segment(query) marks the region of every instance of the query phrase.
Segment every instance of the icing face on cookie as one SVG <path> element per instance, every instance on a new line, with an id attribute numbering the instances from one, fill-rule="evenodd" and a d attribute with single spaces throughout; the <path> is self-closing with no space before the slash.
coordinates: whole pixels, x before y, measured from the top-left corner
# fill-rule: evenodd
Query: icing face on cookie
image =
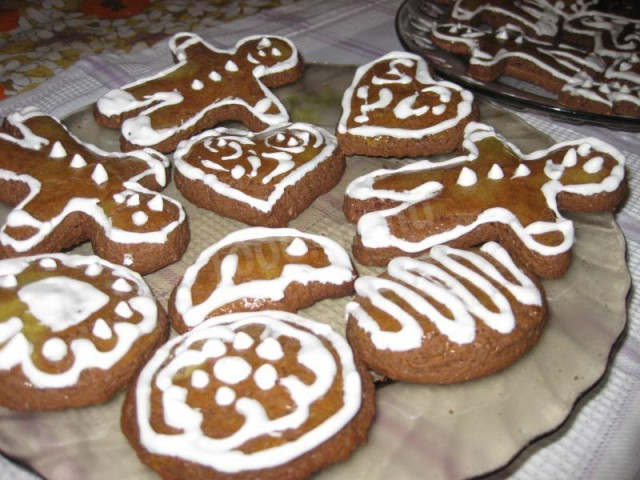
<path id="1" fill-rule="evenodd" d="M 206 131 L 180 144 L 174 155 L 176 170 L 187 179 L 203 183 L 215 193 L 246 204 L 260 212 L 269 213 L 284 195 L 285 189 L 300 182 L 304 176 L 312 172 L 336 153 L 337 143 L 334 136 L 324 130 L 306 123 L 295 123 L 276 126 L 256 134 L 236 129 L 218 128 Z M 189 197 L 189 186 L 184 187 L 178 182 L 179 187 Z"/>
<path id="2" fill-rule="evenodd" d="M 152 454 L 175 457 L 229 473 L 245 472 L 279 466 L 308 452 L 335 435 L 356 415 L 361 406 L 362 386 L 350 348 L 343 338 L 326 325 L 283 312 L 229 314 L 209 321 L 191 331 L 170 341 L 158 351 L 142 371 L 135 387 L 135 402 L 140 444 Z"/>
<path id="3" fill-rule="evenodd" d="M 517 248 L 511 253 L 541 276 L 550 274 L 545 267 L 533 265 L 527 256 L 529 251 L 537 256 L 550 259 L 569 250 L 573 242 L 573 224 L 559 213 L 560 208 L 590 211 L 611 209 L 621 200 L 624 189 L 624 157 L 611 146 L 594 138 L 562 143 L 548 149 L 525 155 L 514 145 L 507 142 L 486 125 L 472 123 L 466 129 L 464 146 L 469 154 L 442 162 L 420 161 L 396 170 L 379 170 L 358 178 L 347 187 L 345 208 L 362 203 L 362 214 L 357 221 L 358 238 L 365 249 L 395 248 L 399 251 L 416 255 L 436 245 L 454 242 L 458 245 L 470 246 L 465 239 L 479 243 L 490 239 L 501 241 L 512 236 L 522 245 L 522 253 Z M 589 197 L 600 197 L 599 202 L 589 203 Z M 367 201 L 376 199 L 373 208 L 367 206 Z"/>
<path id="4" fill-rule="evenodd" d="M 153 76 L 109 92 L 97 102 L 98 121 L 120 125 L 127 150 L 131 146 L 152 146 L 161 151 L 172 151 L 180 140 L 188 138 L 191 134 L 225 120 L 241 120 L 254 130 L 288 121 L 288 115 L 284 107 L 263 81 L 273 87 L 288 83 L 299 76 L 300 60 L 297 50 L 291 42 L 283 37 L 257 36 L 248 37 L 239 42 L 233 50 L 220 50 L 205 42 L 197 35 L 189 33 L 179 33 L 170 40 L 169 45 L 178 64 Z"/>
<path id="5" fill-rule="evenodd" d="M 4 306 L 0 315 L 0 372 L 18 367 L 30 384 L 39 389 L 57 389 L 75 386 L 83 372 L 93 369 L 108 370 L 125 357 L 140 338 L 155 330 L 157 322 L 157 306 L 149 289 L 140 276 L 123 267 L 112 264 L 94 256 L 51 254 L 0 261 L 0 303 Z"/>
<path id="6" fill-rule="evenodd" d="M 235 311 L 248 311 L 275 308 L 295 311 L 320 299 L 338 295 L 343 296 L 350 293 L 356 274 L 348 254 L 340 245 L 326 237 L 304 233 L 291 228 L 271 229 L 258 227 L 236 231 L 204 251 L 192 266 L 188 268 L 182 280 L 175 289 L 175 312 L 180 315 L 181 321 L 177 326 L 173 316 L 174 327 L 179 331 L 192 328 L 212 316 Z M 296 285 L 305 291 L 301 300 L 292 289 Z"/>
<path id="7" fill-rule="evenodd" d="M 471 93 L 449 82 L 437 81 L 432 78 L 423 59 L 416 55 L 404 52 L 392 52 L 376 60 L 357 69 L 351 86 L 345 93 L 342 103 L 343 112 L 337 128 L 338 133 L 364 137 L 372 139 L 382 135 L 397 139 L 417 139 L 442 133 L 464 124 L 469 120 L 472 113 L 473 97 Z"/>
<path id="8" fill-rule="evenodd" d="M 121 256 L 121 245 L 153 244 L 170 246 L 167 240 L 173 232 L 182 227 L 186 228 L 184 211 L 178 202 L 143 187 L 142 184 L 158 190 L 165 186 L 168 159 L 150 150 L 132 152 L 128 155 L 104 152 L 91 145 L 82 143 L 54 118 L 31 109 L 7 117 L 6 123 L 12 130 L 12 134 L 0 133 L 0 180 L 6 185 L 20 185 L 13 189 L 6 189 L 1 200 L 16 206 L 9 214 L 0 234 L 0 254 L 5 257 L 67 248 L 89 239 L 104 257 L 118 263 L 124 263 L 126 258 Z M 132 268 L 138 268 L 133 247 L 131 257 Z"/>

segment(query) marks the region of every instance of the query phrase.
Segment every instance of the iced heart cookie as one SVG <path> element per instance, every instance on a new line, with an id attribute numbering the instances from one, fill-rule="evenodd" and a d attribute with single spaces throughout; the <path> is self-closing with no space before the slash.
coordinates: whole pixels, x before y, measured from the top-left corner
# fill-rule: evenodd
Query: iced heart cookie
<path id="1" fill-rule="evenodd" d="M 303 63 L 295 46 L 287 38 L 272 36 L 252 36 L 244 38 L 231 50 L 218 50 L 194 33 L 179 33 L 170 38 L 169 45 L 177 64 L 152 76 L 111 91 L 99 99 L 94 110 L 96 121 L 105 127 L 122 128 L 121 146 L 124 151 L 144 147 L 151 147 L 163 152 L 173 151 L 179 142 L 204 129 L 226 120 L 238 120 L 254 131 L 287 121 L 289 117 L 283 105 L 269 89 L 293 82 L 302 75 Z"/>
<path id="2" fill-rule="evenodd" d="M 391 261 L 386 272 L 378 277 L 360 277 L 356 282 L 356 299 L 347 305 L 347 337 L 356 354 L 373 370 L 390 379 L 410 382 L 444 384 L 462 382 L 491 374 L 512 364 L 533 346 L 541 335 L 547 315 L 543 292 L 535 279 L 521 270 L 499 244 L 490 241 L 479 250 L 461 250 L 442 245 L 434 247 L 427 258 L 419 259 L 399 257 Z"/>
<path id="3" fill-rule="evenodd" d="M 463 145 L 468 154 L 441 162 L 420 161 L 395 170 L 378 170 L 358 178 L 347 187 L 343 208 L 348 221 L 357 222 L 357 234 L 353 246 L 353 254 L 362 264 L 385 265 L 393 257 L 406 255 L 416 256 L 441 243 L 457 247 L 468 247 L 490 240 L 497 240 L 525 267 L 542 277 L 557 277 L 565 272 L 570 262 L 570 250 L 574 240 L 573 223 L 561 215 L 559 210 L 585 211 L 613 210 L 624 197 L 626 186 L 623 155 L 611 146 L 595 138 L 561 143 L 526 155 L 487 125 L 472 123 L 467 128 Z"/>
<path id="4" fill-rule="evenodd" d="M 340 297 L 351 294 L 357 273 L 346 251 L 337 243 L 326 237 L 304 233 L 290 228 L 273 229 L 257 227 L 234 232 L 202 252 L 194 264 L 187 269 L 182 279 L 173 291 L 169 304 L 169 313 L 174 328 L 179 332 L 183 332 L 200 324 L 209 317 L 233 312 L 275 309 L 295 312 L 322 299 Z"/>
<path id="5" fill-rule="evenodd" d="M 125 265 L 141 273 L 151 272 L 176 261 L 181 257 L 189 241 L 189 232 L 184 210 L 178 202 L 153 191 L 162 189 L 166 184 L 167 158 L 151 150 L 135 151 L 128 154 L 105 152 L 76 138 L 55 118 L 30 108 L 8 115 L 3 125 L 5 133 L 0 132 L 0 202 L 14 206 L 0 232 L 0 257 L 10 257 L 65 250 L 89 239 L 96 254 L 112 262 Z"/>
<path id="6" fill-rule="evenodd" d="M 425 61 L 419 56 L 404 52 L 392 52 L 357 69 L 351 85 L 345 92 L 342 101 L 342 114 L 337 127 L 337 136 L 340 146 L 346 155 L 395 156 L 399 157 L 428 155 L 449 152 L 459 147 L 465 126 L 477 116 L 472 93 L 450 82 L 433 80 Z"/>
<path id="7" fill-rule="evenodd" d="M 367 370 L 353 355 L 346 341 L 327 325 L 284 312 L 268 311 L 264 312 L 229 314 L 209 320 L 187 333 L 173 339 L 157 351 L 141 372 L 135 384 L 129 391 L 123 405 L 121 423 L 124 433 L 142 461 L 166 479 L 200 478 L 237 480 L 255 478 L 266 480 L 303 479 L 327 465 L 346 458 L 365 438 L 375 410 L 373 383 Z"/>
<path id="8" fill-rule="evenodd" d="M 328 191 L 337 184 L 345 169 L 344 156 L 338 147 L 335 137 L 323 129 L 304 123 L 295 123 L 276 126 L 255 134 L 250 132 L 222 127 L 207 131 L 179 144 L 174 156 L 176 171 L 174 177 L 177 186 L 186 198 L 196 205 L 249 224 L 273 227 L 285 226 L 303 211 L 320 195 Z"/>
<path id="9" fill-rule="evenodd" d="M 17 410 L 46 410 L 87 405 L 105 401 L 129 384 L 138 370 L 168 336 L 169 324 L 165 314 L 140 276 L 125 267 L 116 265 L 94 256 L 52 254 L 0 260 L 0 383 L 0 405 Z"/>

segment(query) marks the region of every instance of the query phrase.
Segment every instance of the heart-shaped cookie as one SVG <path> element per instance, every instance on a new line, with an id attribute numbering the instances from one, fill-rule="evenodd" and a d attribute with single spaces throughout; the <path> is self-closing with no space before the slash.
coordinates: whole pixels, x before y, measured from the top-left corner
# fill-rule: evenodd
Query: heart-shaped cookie
<path id="1" fill-rule="evenodd" d="M 280 125 L 255 134 L 251 132 L 235 129 L 219 128 L 210 130 L 181 143 L 175 153 L 175 183 L 186 198 L 196 205 L 249 224 L 274 227 L 284 226 L 309 206 L 315 198 L 331 189 L 340 179 L 344 171 L 344 156 L 338 148 L 335 137 L 321 128 L 302 123 Z"/>
<path id="2" fill-rule="evenodd" d="M 404 52 L 392 52 L 357 69 L 351 85 L 345 92 L 342 102 L 342 115 L 337 128 L 337 138 L 345 155 L 398 156 L 418 156 L 450 152 L 459 147 L 465 126 L 477 116 L 472 93 L 452 83 L 433 79 L 425 61 L 419 56 Z"/>

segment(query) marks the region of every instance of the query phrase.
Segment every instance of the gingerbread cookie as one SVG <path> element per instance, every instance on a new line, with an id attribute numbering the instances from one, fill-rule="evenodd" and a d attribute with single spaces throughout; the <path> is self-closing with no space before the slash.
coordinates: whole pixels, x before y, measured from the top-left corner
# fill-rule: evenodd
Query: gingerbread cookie
<path id="1" fill-rule="evenodd" d="M 327 465 L 346 458 L 365 438 L 375 410 L 373 383 L 366 368 L 353 354 L 346 341 L 327 325 L 284 312 L 268 311 L 264 312 L 229 314 L 209 320 L 187 333 L 173 339 L 160 349 L 142 370 L 134 386 L 129 390 L 123 406 L 121 422 L 123 432 L 142 461 L 166 479 L 200 478 L 246 480 L 257 477 L 264 480 L 303 479 Z"/>
<path id="2" fill-rule="evenodd" d="M 179 142 L 204 129 L 226 120 L 238 120 L 254 131 L 287 121 L 289 117 L 283 105 L 269 89 L 293 82 L 302 75 L 303 63 L 295 46 L 287 38 L 272 36 L 253 36 L 244 38 L 231 50 L 218 50 L 194 33 L 178 33 L 170 39 L 169 46 L 177 63 L 173 67 L 109 92 L 99 99 L 94 110 L 96 121 L 103 126 L 122 129 L 121 146 L 125 151 L 142 147 L 151 147 L 163 152 L 173 151 Z"/>
<path id="3" fill-rule="evenodd" d="M 275 309 L 295 312 L 325 298 L 335 298 L 351 294 L 357 274 L 348 254 L 339 244 L 326 237 L 305 233 L 289 228 L 273 229 L 257 227 L 234 232 L 202 252 L 194 264 L 187 269 L 182 279 L 173 291 L 169 304 L 169 313 L 174 328 L 179 332 L 184 332 L 200 324 L 209 317 L 233 312 Z"/>
<path id="4" fill-rule="evenodd" d="M 206 131 L 180 144 L 174 155 L 176 169 L 174 177 L 177 186 L 186 198 L 196 205 L 249 224 L 276 227 L 285 226 L 305 209 L 320 195 L 328 191 L 337 184 L 345 169 L 344 156 L 338 147 L 335 137 L 323 129 L 304 123 L 295 123 L 276 126 L 255 134 L 243 130 L 220 128 Z"/>
<path id="5" fill-rule="evenodd" d="M 549 148 L 525 155 L 517 147 L 498 135 L 487 125 L 472 123 L 466 128 L 464 146 L 468 154 L 441 162 L 420 161 L 395 170 L 378 170 L 356 179 L 347 187 L 344 208 L 348 220 L 358 224 L 353 249 L 354 256 L 363 264 L 384 265 L 395 256 L 417 256 L 439 243 L 459 247 L 469 247 L 490 240 L 497 240 L 521 263 L 539 276 L 554 277 L 562 275 L 568 267 L 574 236 L 573 223 L 561 215 L 559 210 L 584 211 L 601 211 L 614 209 L 624 197 L 626 186 L 623 155 L 611 146 L 595 138 L 560 143 Z"/>
<path id="6" fill-rule="evenodd" d="M 168 338 L 169 324 L 165 314 L 140 276 L 127 268 L 110 263 L 98 257 L 61 254 L 49 254 L 0 261 L 0 389 L 0 405 L 17 410 L 48 410 L 87 405 L 105 401 L 129 384 L 138 370 L 158 347 Z"/>
<path id="7" fill-rule="evenodd" d="M 442 245 L 433 248 L 428 259 L 397 257 L 389 263 L 387 271 L 379 277 L 361 276 L 356 282 L 357 299 L 347 305 L 347 337 L 356 354 L 373 370 L 392 380 L 441 384 L 462 382 L 491 374 L 512 364 L 534 345 L 540 336 L 547 317 L 547 312 L 543 294 L 535 279 L 521 270 L 499 244 L 490 241 L 479 250 L 461 250 Z"/>
<path id="8" fill-rule="evenodd" d="M 450 82 L 433 80 L 425 60 L 414 54 L 403 52 L 392 52 L 357 69 L 351 85 L 345 92 L 342 102 L 342 115 L 339 121 L 336 136 L 345 155 L 396 156 L 400 157 L 428 155 L 449 152 L 459 147 L 465 126 L 477 116 L 473 96 L 470 92 Z"/>
<path id="9" fill-rule="evenodd" d="M 76 138 L 55 118 L 30 108 L 8 115 L 3 126 L 6 133 L 0 133 L 0 201 L 16 207 L 8 214 L 6 223 L 0 231 L 0 257 L 10 257 L 60 251 L 89 240 L 98 255 L 113 262 L 125 265 L 140 273 L 151 272 L 176 261 L 181 257 L 189 241 L 189 232 L 184 210 L 178 202 L 153 191 L 162 189 L 167 181 L 168 159 L 151 150 L 137 151 L 126 154 L 103 151 Z"/>

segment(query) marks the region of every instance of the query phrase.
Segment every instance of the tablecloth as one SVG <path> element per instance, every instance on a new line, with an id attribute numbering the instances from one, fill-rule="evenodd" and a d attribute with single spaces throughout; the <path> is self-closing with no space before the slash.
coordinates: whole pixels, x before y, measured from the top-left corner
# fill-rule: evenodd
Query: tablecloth
<path id="1" fill-rule="evenodd" d="M 579 401 L 569 419 L 555 432 L 529 446 L 507 467 L 493 474 L 492 478 L 534 479 L 542 478 L 565 479 L 640 479 L 640 338 L 640 299 L 633 287 L 628 300 L 628 326 L 614 350 L 609 368 L 603 379 Z M 394 30 L 394 19 L 401 2 L 397 0 L 331 0 L 325 1 L 302 0 L 253 10 L 250 15 L 230 21 L 211 19 L 204 23 L 192 23 L 187 25 L 214 45 L 225 48 L 246 35 L 264 33 L 288 36 L 294 41 L 307 61 L 346 64 L 361 64 L 393 50 L 402 49 Z M 40 86 L 10 95 L 0 103 L 0 117 L 29 104 L 61 117 L 91 103 L 108 90 L 167 66 L 171 61 L 166 42 L 156 42 L 149 48 L 135 48 L 135 54 L 80 55 L 75 63 L 58 71 Z M 594 126 L 570 124 L 539 113 L 514 111 L 532 125 L 559 141 L 594 136 L 610 142 L 627 156 L 630 191 L 628 199 L 615 217 L 626 237 L 628 263 L 634 284 L 640 277 L 640 187 L 636 169 L 640 163 L 640 134 Z M 5 460 L 0 463 L 0 478 L 32 479 L 31 474 L 21 471 Z M 6 58 L 0 57 L 5 66 Z"/>

